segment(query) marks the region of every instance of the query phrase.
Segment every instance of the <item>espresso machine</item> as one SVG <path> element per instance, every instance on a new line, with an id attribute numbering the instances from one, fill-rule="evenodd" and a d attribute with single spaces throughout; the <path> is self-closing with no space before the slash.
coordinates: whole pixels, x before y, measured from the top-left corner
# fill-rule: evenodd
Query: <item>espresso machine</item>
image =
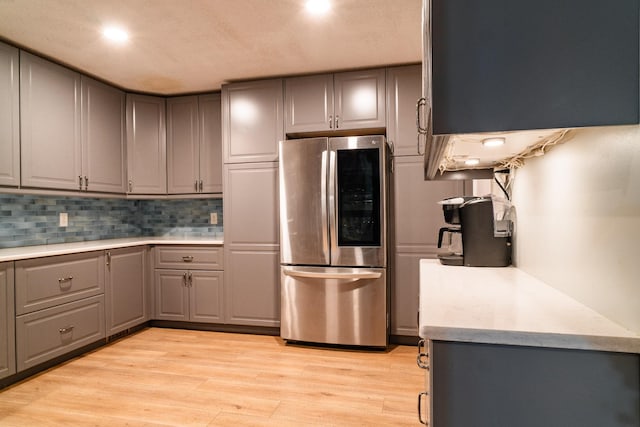
<path id="1" fill-rule="evenodd" d="M 440 228 L 438 239 L 438 248 L 443 248 L 443 243 L 448 243 L 445 250 L 437 255 L 443 265 L 450 265 L 480 267 L 503 267 L 511 264 L 511 245 L 512 223 L 509 217 L 511 212 L 510 206 L 506 203 L 491 196 L 482 197 L 453 197 L 437 202 L 442 205 L 445 221 L 449 226 Z"/>

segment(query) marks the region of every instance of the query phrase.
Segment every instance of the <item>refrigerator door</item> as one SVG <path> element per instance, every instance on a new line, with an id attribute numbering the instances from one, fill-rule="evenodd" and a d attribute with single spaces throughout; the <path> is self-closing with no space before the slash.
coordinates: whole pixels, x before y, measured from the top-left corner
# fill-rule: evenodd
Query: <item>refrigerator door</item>
<path id="1" fill-rule="evenodd" d="M 386 267 L 386 144 L 383 136 L 329 138 L 329 179 L 328 188 L 331 253 L 331 266 L 374 267 Z"/>
<path id="2" fill-rule="evenodd" d="M 282 266 L 281 271 L 281 337 L 288 340 L 348 345 L 374 346 L 383 347 L 387 345 L 387 299 L 386 270 L 379 268 L 348 268 L 296 267 Z"/>
<path id="3" fill-rule="evenodd" d="M 302 265 L 330 265 L 329 236 L 327 214 L 327 150 L 328 138 L 308 138 L 304 139 L 281 141 L 279 145 L 280 238 L 281 264 Z"/>

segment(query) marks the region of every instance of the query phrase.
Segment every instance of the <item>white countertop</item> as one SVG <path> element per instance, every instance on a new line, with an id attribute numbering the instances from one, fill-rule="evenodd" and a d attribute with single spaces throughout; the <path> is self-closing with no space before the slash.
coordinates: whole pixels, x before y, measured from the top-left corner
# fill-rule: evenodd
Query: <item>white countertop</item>
<path id="1" fill-rule="evenodd" d="M 498 268 L 459 267 L 441 265 L 438 260 L 420 260 L 420 304 L 419 335 L 424 339 L 483 343 L 640 353 L 640 336 L 630 331 L 541 281 L 514 267 Z"/>
<path id="2" fill-rule="evenodd" d="M 214 245 L 218 246 L 223 244 L 223 239 L 190 237 L 135 237 L 131 238 L 111 239 L 47 245 L 30 246 L 0 249 L 0 262 L 59 255 L 120 248 L 147 245 Z"/>

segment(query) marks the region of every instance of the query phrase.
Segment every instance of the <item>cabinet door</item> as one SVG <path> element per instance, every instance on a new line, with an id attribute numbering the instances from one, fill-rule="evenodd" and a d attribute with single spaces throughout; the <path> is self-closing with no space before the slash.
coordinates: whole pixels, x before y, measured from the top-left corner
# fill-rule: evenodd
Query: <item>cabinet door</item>
<path id="1" fill-rule="evenodd" d="M 188 275 L 187 270 L 163 270 L 155 269 L 155 318 L 161 320 L 189 321 L 189 290 L 187 286 L 188 282 Z"/>
<path id="2" fill-rule="evenodd" d="M 169 194 L 182 194 L 198 192 L 199 174 L 199 151 L 198 96 L 193 96 L 167 98 L 167 189 Z"/>
<path id="3" fill-rule="evenodd" d="M 281 79 L 277 79 L 225 85 L 222 90 L 224 162 L 229 163 L 235 163 L 277 161 L 278 155 L 278 142 L 284 138 L 283 125 L 283 83 Z"/>
<path id="4" fill-rule="evenodd" d="M 225 165 L 225 179 L 224 188 L 225 200 L 223 205 L 225 226 L 225 247 L 240 245 L 267 248 L 271 248 L 279 245 L 278 174 L 278 163 L 254 163 L 242 165 Z"/>
<path id="5" fill-rule="evenodd" d="M 190 294 L 189 299 L 189 319 L 194 322 L 219 323 L 223 322 L 223 271 L 190 271 L 189 290 Z"/>
<path id="6" fill-rule="evenodd" d="M 334 123 L 334 91 L 332 74 L 317 75 L 289 78 L 285 80 L 285 130 L 286 134 L 329 130 L 333 129 Z"/>
<path id="7" fill-rule="evenodd" d="M 82 126 L 83 142 L 82 155 L 83 163 L 82 172 L 86 181 L 85 186 L 87 190 L 104 192 L 121 193 L 126 192 L 125 145 L 125 97 L 124 92 L 89 78 L 82 76 Z"/>
<path id="8" fill-rule="evenodd" d="M 436 202 L 447 197 L 465 195 L 465 181 L 424 181 L 423 156 L 394 157 L 393 191 L 394 231 L 394 249 L 391 285 L 391 335 L 418 336 L 417 315 L 419 304 L 419 259 L 434 258 L 437 253 L 437 240 L 439 227 L 445 226 L 441 207 Z"/>
<path id="9" fill-rule="evenodd" d="M 514 2 L 510 0 L 483 0 L 481 7 L 477 2 L 466 0 L 432 0 L 433 88 L 433 133 L 444 134 L 546 128 L 555 128 L 638 123 L 639 14 L 637 1 L 604 2 L 599 0 L 543 0 L 532 2 Z"/>
<path id="10" fill-rule="evenodd" d="M 225 256 L 227 260 L 225 270 L 225 321 L 230 324 L 275 327 L 280 326 L 280 281 L 279 250 L 258 250 L 228 249 Z"/>
<path id="11" fill-rule="evenodd" d="M 25 52 L 20 51 L 21 129 L 21 169 L 23 186 L 64 189 L 80 189 L 79 178 L 81 174 L 81 147 L 80 74 Z"/>
<path id="12" fill-rule="evenodd" d="M 354 129 L 379 128 L 383 132 L 386 125 L 385 76 L 385 69 L 340 73 L 334 75 L 335 99 L 335 129 Z"/>
<path id="13" fill-rule="evenodd" d="M 165 102 L 164 98 L 131 94 L 127 94 L 126 116 L 127 136 L 128 184 L 128 192 L 135 194 L 166 194 L 166 168 Z"/>
<path id="14" fill-rule="evenodd" d="M 400 67 L 387 68 L 387 113 L 388 117 L 387 124 L 387 138 L 393 145 L 393 156 L 399 156 L 418 155 L 417 146 L 416 113 L 416 104 L 422 93 L 422 76 L 420 64 Z"/>
<path id="15" fill-rule="evenodd" d="M 105 291 L 106 313 L 107 335 L 111 335 L 142 323 L 146 320 L 147 305 L 146 292 L 146 261 L 147 251 L 146 247 L 135 247 L 131 248 L 112 250 L 107 252 L 106 287 Z"/>
<path id="16" fill-rule="evenodd" d="M 199 96 L 198 101 L 200 133 L 200 150 L 199 161 L 200 179 L 202 182 L 202 187 L 201 192 L 208 193 L 222 193 L 222 167 L 223 163 L 222 159 L 221 96 L 219 93 Z"/>
<path id="17" fill-rule="evenodd" d="M 19 50 L 0 42 L 0 94 L 3 94 L 0 98 L 0 185 L 17 187 L 20 183 L 20 138 L 19 97 Z"/>
<path id="18" fill-rule="evenodd" d="M 14 297 L 14 279 L 12 263 L 0 263 L 0 367 L 0 379 L 16 373 L 15 354 L 15 326 Z"/>

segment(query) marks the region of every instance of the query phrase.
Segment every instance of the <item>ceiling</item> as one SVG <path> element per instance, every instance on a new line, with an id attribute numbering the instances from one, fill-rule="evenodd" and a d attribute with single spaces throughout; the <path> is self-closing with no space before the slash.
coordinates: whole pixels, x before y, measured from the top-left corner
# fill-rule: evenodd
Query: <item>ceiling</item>
<path id="1" fill-rule="evenodd" d="M 168 95 L 218 90 L 224 82 L 250 79 L 421 62 L 421 0 L 332 0 L 333 4 L 328 16 L 312 17 L 306 13 L 303 0 L 0 0 L 0 38 L 130 91 Z M 126 27 L 131 35 L 127 44 L 110 46 L 103 38 L 101 32 L 103 25 L 113 23 Z"/>

